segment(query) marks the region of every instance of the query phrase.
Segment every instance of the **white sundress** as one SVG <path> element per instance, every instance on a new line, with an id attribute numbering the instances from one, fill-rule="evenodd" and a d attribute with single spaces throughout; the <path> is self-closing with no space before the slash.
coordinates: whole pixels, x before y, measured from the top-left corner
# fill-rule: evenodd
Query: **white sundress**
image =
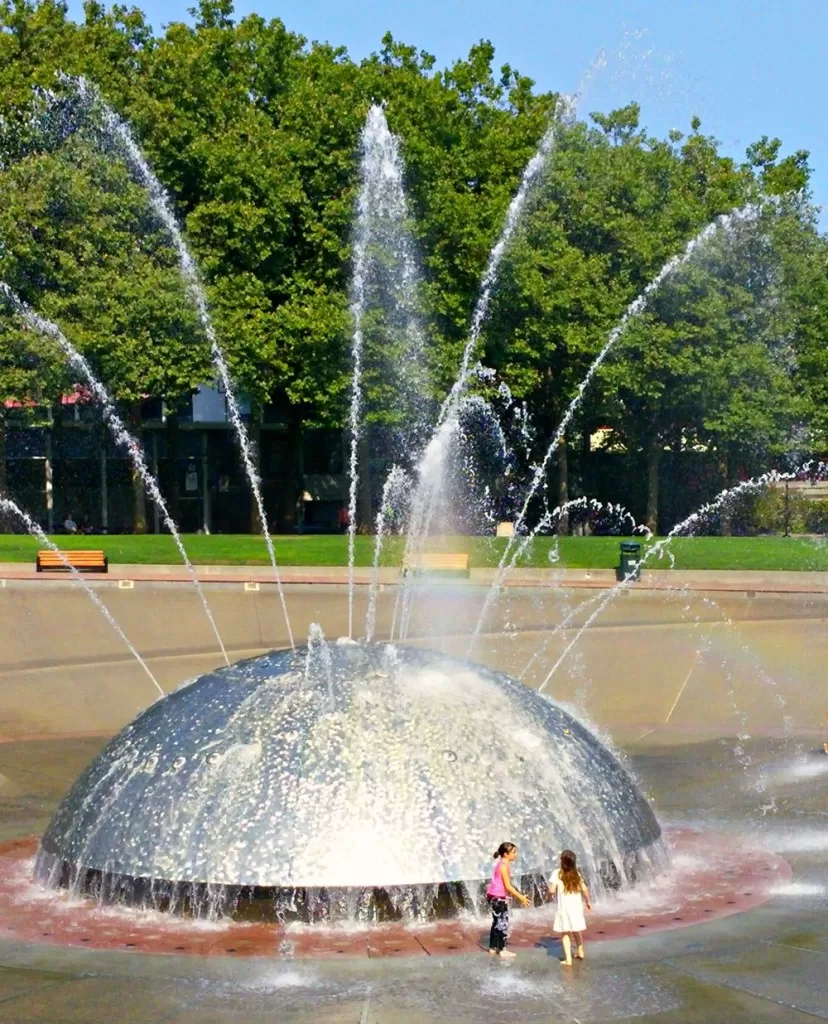
<path id="1" fill-rule="evenodd" d="M 554 870 L 550 879 L 549 886 L 556 892 L 557 900 L 557 908 L 552 929 L 557 933 L 580 932 L 586 930 L 583 899 L 581 891 L 573 892 L 565 892 L 558 870 Z"/>

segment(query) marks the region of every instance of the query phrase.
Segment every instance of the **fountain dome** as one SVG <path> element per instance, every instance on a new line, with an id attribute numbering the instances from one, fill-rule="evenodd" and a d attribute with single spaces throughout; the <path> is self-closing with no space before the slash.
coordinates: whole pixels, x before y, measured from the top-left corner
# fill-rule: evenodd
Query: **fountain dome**
<path id="1" fill-rule="evenodd" d="M 491 871 L 492 852 L 504 839 L 517 842 L 524 885 L 540 884 L 566 846 L 575 850 L 592 886 L 618 887 L 657 867 L 665 857 L 658 821 L 626 769 L 598 738 L 556 702 L 491 669 L 428 650 L 390 645 L 321 644 L 274 652 L 199 677 L 149 707 L 116 736 L 84 772 L 57 811 L 42 840 L 35 868 L 39 881 L 167 909 L 276 907 L 275 913 L 313 919 L 362 913 L 368 917 L 429 916 L 473 903 Z"/>

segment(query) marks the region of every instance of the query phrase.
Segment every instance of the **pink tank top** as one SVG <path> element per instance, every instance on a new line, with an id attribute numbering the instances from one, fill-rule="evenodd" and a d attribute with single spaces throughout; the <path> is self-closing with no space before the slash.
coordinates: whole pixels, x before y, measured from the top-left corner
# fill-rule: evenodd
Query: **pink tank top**
<path id="1" fill-rule="evenodd" d="M 501 872 L 502 859 L 498 857 L 494 867 L 491 880 L 486 890 L 486 895 L 504 899 L 508 896 L 502 877 Z"/>

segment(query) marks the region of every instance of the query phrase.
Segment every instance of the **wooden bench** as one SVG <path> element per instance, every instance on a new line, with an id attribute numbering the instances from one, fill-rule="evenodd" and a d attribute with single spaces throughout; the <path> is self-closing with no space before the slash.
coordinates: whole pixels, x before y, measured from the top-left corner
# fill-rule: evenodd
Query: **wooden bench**
<path id="1" fill-rule="evenodd" d="M 61 552 L 63 558 L 56 552 L 51 550 L 39 551 L 37 555 L 36 572 L 51 571 L 69 571 L 63 559 L 74 568 L 83 572 L 108 572 L 108 560 L 103 551 L 97 550 L 72 550 Z"/>
<path id="2" fill-rule="evenodd" d="M 435 575 L 457 577 L 469 577 L 469 558 L 467 554 L 435 553 L 422 553 L 404 559 L 402 570 L 403 576 L 411 575 L 418 576 Z"/>

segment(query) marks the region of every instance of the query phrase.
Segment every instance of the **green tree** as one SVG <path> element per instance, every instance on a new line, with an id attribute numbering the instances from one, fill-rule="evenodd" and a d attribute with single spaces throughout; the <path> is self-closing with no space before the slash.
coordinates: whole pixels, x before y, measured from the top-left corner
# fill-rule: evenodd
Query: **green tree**
<path id="1" fill-rule="evenodd" d="M 20 418 L 34 422 L 37 409 L 53 405 L 67 389 L 67 376 L 63 364 L 47 341 L 24 326 L 8 309 L 0 307 L 0 494 L 8 495 L 7 468 L 7 417 L 12 408 L 16 409 Z M 0 532 L 9 532 L 14 524 L 0 514 Z"/>
<path id="2" fill-rule="evenodd" d="M 140 435 L 140 401 L 151 394 L 172 400 L 210 378 L 206 347 L 179 279 L 175 257 L 150 213 L 144 192 L 130 181 L 124 167 L 95 150 L 82 136 L 73 136 L 55 150 L 37 151 L 7 166 L 0 174 L 0 183 L 5 201 L 0 214 L 0 277 L 47 319 L 54 320 L 89 361 L 116 401 L 129 411 L 134 431 Z M 145 529 L 143 490 L 139 477 L 135 477 L 135 530 Z"/>
<path id="3" fill-rule="evenodd" d="M 130 122 L 173 201 L 203 274 L 216 324 L 233 376 L 258 409 L 274 400 L 289 408 L 293 447 L 299 453 L 302 425 L 341 426 L 347 405 L 350 325 L 347 297 L 359 133 L 371 101 L 384 100 L 390 126 L 403 140 L 414 227 L 422 258 L 431 379 L 439 396 L 454 378 L 484 266 L 522 171 L 552 117 L 556 99 L 506 64 L 496 69 L 494 48 L 484 40 L 444 71 L 431 56 L 386 34 L 375 54 L 358 63 L 335 45 L 309 43 L 277 19 L 236 18 L 230 0 L 202 0 L 191 24 L 172 23 L 156 37 L 138 10 L 87 1 L 82 24 L 72 23 L 56 0 L 0 0 L 1 179 L 11 198 L 0 216 L 0 269 L 37 305 L 62 323 L 125 404 L 151 391 L 170 399 L 209 376 L 203 347 L 165 239 L 117 161 L 70 138 L 63 148 L 34 152 L 29 115 L 32 85 L 54 87 L 56 70 L 89 76 Z M 738 167 L 692 121 L 690 133 L 656 140 L 641 128 L 638 107 L 633 103 L 563 131 L 547 177 L 504 269 L 483 356 L 534 410 L 539 437 L 549 436 L 613 324 L 661 266 L 708 222 L 759 192 L 790 197 L 808 187 L 806 154 L 783 157 L 779 140 L 761 138 Z M 589 395 L 579 429 L 586 434 L 592 418 L 611 418 L 633 447 L 651 446 L 650 478 L 664 446 L 693 435 L 725 462 L 755 440 L 779 454 L 786 425 L 807 423 L 824 432 L 825 243 L 804 213 L 789 210 L 789 236 L 778 224 L 780 260 L 763 263 L 768 275 L 747 274 L 745 260 L 723 274 L 719 290 L 692 273 L 663 294 L 637 326 Z M 387 426 L 399 418 L 399 390 L 379 368 L 365 375 L 369 420 Z M 752 401 L 757 386 L 782 389 L 782 410 L 775 420 Z M 568 497 L 568 439 L 558 453 L 558 496 Z M 371 325 L 378 345 L 395 343 L 393 317 Z M 657 495 L 651 486 L 649 520 L 656 520 Z M 731 324 L 736 312 L 751 327 Z"/>
<path id="4" fill-rule="evenodd" d="M 550 437 L 577 388 L 628 303 L 638 295 L 668 259 L 680 252 L 689 239 L 715 216 L 740 203 L 751 176 L 717 154 L 715 142 L 700 135 L 695 121 L 693 134 L 681 146 L 682 136 L 675 132 L 667 142 L 651 138 L 640 128 L 638 106 L 632 104 L 608 114 L 593 114 L 594 129 L 581 122 L 561 130 L 545 185 L 511 254 L 489 333 L 488 356 L 518 396 L 527 398 L 535 413 L 539 436 Z M 569 497 L 568 439 L 564 436 L 557 452 L 558 500 L 562 505 Z M 594 390 L 587 398 L 587 409 L 605 408 L 604 398 Z M 588 415 L 582 418 L 582 430 L 588 433 Z"/>
<path id="5" fill-rule="evenodd" d="M 796 423 L 809 416 L 808 404 L 797 384 L 793 332 L 795 316 L 784 275 L 785 249 L 808 228 L 797 217 L 798 212 L 769 209 L 755 221 L 742 222 L 731 231 L 720 233 L 684 268 L 665 283 L 653 299 L 647 312 L 632 323 L 602 377 L 615 400 L 614 424 L 629 450 L 645 452 L 647 491 L 646 524 L 654 531 L 658 528 L 660 463 L 664 452 L 701 449 L 717 459 L 721 487 L 731 484 L 736 463 L 748 456 L 763 471 L 790 447 Z"/>

